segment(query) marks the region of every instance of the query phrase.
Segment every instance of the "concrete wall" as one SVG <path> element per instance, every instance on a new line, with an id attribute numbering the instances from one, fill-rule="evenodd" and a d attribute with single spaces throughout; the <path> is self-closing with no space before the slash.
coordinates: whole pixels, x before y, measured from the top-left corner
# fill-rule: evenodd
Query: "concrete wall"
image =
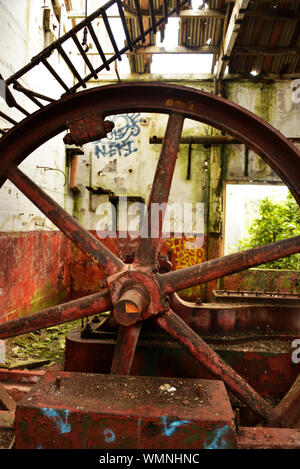
<path id="1" fill-rule="evenodd" d="M 0 46 L 1 50 L 0 59 L 1 74 L 5 79 L 28 63 L 32 57 L 38 53 L 52 41 L 55 37 L 44 28 L 44 4 L 50 8 L 51 2 L 40 0 L 0 0 Z M 72 209 L 72 200 L 69 196 L 68 189 L 66 182 L 67 174 L 65 152 L 65 146 L 62 139 L 63 135 L 59 135 L 45 144 L 26 159 L 20 167 L 26 174 L 34 180 L 65 208 Z M 26 231 L 55 229 L 51 222 L 30 202 L 8 181 L 0 190 L 1 205 L 0 210 L 0 231 Z M 43 66 L 39 66 L 37 71 L 27 73 L 20 81 L 23 86 L 51 97 L 60 97 L 62 91 Z M 0 98 L 0 110 L 19 122 L 25 117 L 18 110 L 9 108 L 4 101 Z M 39 108 L 21 93 L 15 91 L 14 95 L 20 105 L 31 112 Z M 71 74 L 62 69 L 61 61 L 58 57 L 52 56 L 51 60 L 58 73 L 64 73 L 67 79 L 72 80 Z M 0 118 L 0 128 L 9 128 L 10 124 Z M 57 35 L 60 34 L 59 25 L 52 12 L 52 24 L 57 23 Z"/>
<path id="2" fill-rule="evenodd" d="M 47 218 L 25 197 L 9 181 L 0 190 L 0 244 L 1 248 L 0 261 L 0 316 L 6 319 L 11 319 L 19 315 L 34 311 L 64 300 L 69 294 L 68 255 L 70 246 L 66 244 L 65 238 Z M 63 32 L 63 24 L 59 25 L 52 10 L 50 15 L 52 32 L 44 28 L 45 6 L 51 8 L 51 1 L 37 0 L 0 0 L 0 70 L 3 78 L 7 78 L 24 66 L 35 55 Z M 59 135 L 45 144 L 26 159 L 20 167 L 31 179 L 35 181 L 60 204 L 72 212 L 73 200 L 68 189 L 65 147 L 62 139 L 63 135 Z M 19 82 L 24 86 L 52 97 L 59 97 L 62 91 L 42 66 L 36 72 L 28 74 Z M 0 110 L 19 122 L 25 116 L 16 109 L 9 108 L 3 99 L 0 99 Z M 15 97 L 20 105 L 32 112 L 38 107 L 21 93 L 14 91 Z M 51 60 L 57 71 L 62 74 L 60 59 L 54 55 Z M 0 128 L 7 129 L 11 124 L 0 118 Z M 63 72 L 67 80 L 73 80 L 69 72 Z"/>
<path id="3" fill-rule="evenodd" d="M 242 106 L 251 111 L 269 123 L 287 137 L 299 137 L 299 126 L 300 104 L 293 99 L 292 82 L 288 81 L 273 82 L 272 84 L 247 82 L 227 82 L 225 94 L 226 98 Z M 225 162 L 225 178 L 227 181 L 254 182 L 263 182 L 276 183 L 281 181 L 274 171 L 269 166 L 264 164 L 263 160 L 251 150 L 249 150 L 248 159 L 249 161 L 247 171 L 249 175 L 245 176 L 245 146 L 241 145 L 228 145 L 224 148 Z M 299 149 L 299 144 L 295 144 Z"/>

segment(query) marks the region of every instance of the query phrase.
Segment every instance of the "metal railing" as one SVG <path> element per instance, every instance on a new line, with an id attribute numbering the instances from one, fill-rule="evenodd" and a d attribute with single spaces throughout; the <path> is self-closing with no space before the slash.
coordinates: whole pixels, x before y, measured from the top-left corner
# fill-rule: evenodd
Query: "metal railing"
<path id="1" fill-rule="evenodd" d="M 158 16 L 157 11 L 154 7 L 154 0 L 149 0 L 150 25 L 146 30 L 144 27 L 142 11 L 140 5 L 140 0 L 133 0 L 134 10 L 120 0 L 111 0 L 95 11 L 58 39 L 52 43 L 37 55 L 33 57 L 29 63 L 5 80 L 0 74 L 0 79 L 4 81 L 5 91 L 5 100 L 8 107 L 16 109 L 26 117 L 33 113 L 19 104 L 14 94 L 13 90 L 23 94 L 40 109 L 57 99 L 26 88 L 18 81 L 23 78 L 37 66 L 42 65 L 63 90 L 63 95 L 75 93 L 79 89 L 88 87 L 86 83 L 93 79 L 97 79 L 102 70 L 110 70 L 111 64 L 117 60 L 122 60 L 122 55 L 132 51 L 136 48 L 144 44 L 148 35 L 156 33 L 158 29 L 163 29 L 168 22 L 168 18 L 174 14 L 178 15 L 182 7 L 190 4 L 190 0 L 163 0 Z M 113 33 L 108 14 L 108 9 L 116 5 L 121 22 L 125 38 L 124 47 L 119 48 Z M 74 85 L 70 87 L 49 62 L 49 58 L 56 50 L 65 64 L 71 72 L 74 78 Z M 105 31 L 110 41 L 113 52 L 109 57 L 106 56 L 102 47 L 93 22 L 99 18 L 103 20 Z M 87 36 L 88 32 L 102 64 L 97 67 L 94 67 L 78 36 L 80 34 Z M 71 39 L 81 59 L 81 63 L 86 65 L 86 75 L 82 76 L 64 48 L 66 41 Z M 125 15 L 128 10 L 136 15 L 138 27 L 138 34 L 134 37 L 128 26 Z M 0 110 L 0 117 L 11 124 L 16 125 L 17 121 Z M 4 135 L 6 131 L 2 128 L 0 134 Z"/>

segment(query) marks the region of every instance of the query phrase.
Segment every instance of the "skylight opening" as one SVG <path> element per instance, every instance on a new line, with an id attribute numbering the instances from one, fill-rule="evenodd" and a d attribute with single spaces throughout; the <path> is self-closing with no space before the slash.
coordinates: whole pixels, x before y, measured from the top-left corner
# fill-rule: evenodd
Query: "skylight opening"
<path id="1" fill-rule="evenodd" d="M 175 74 L 195 74 L 193 73 L 202 74 L 210 74 L 212 65 L 213 58 L 213 54 L 180 54 L 153 54 L 152 59 L 151 69 L 151 73 L 156 74 L 168 74 L 166 75 Z"/>
<path id="2" fill-rule="evenodd" d="M 202 8 L 204 4 L 204 0 L 192 0 L 192 9 L 195 10 Z"/>
<path id="3" fill-rule="evenodd" d="M 163 41 L 161 43 L 160 38 L 160 34 L 156 34 L 156 46 L 159 47 L 163 47 L 166 49 L 170 49 L 178 46 L 179 23 L 180 19 L 178 18 L 169 18 L 168 22 L 165 28 L 165 37 Z"/>
<path id="4" fill-rule="evenodd" d="M 188 53 L 184 54 L 178 53 L 170 53 L 166 54 L 162 53 L 154 54 L 152 56 L 151 73 L 156 74 L 190 74 L 196 73 L 205 74 L 210 74 L 213 60 L 213 54 L 198 54 Z M 165 38 L 163 42 L 160 42 L 160 35 L 157 33 L 156 46 L 169 51 L 178 47 L 179 30 L 180 18 L 170 18 L 165 30 Z M 197 0 L 198 4 L 202 1 Z"/>

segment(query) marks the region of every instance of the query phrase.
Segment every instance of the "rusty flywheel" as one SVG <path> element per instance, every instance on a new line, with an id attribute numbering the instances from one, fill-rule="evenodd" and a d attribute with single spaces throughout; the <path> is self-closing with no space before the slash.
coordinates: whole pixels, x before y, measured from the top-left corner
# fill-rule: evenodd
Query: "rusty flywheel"
<path id="1" fill-rule="evenodd" d="M 228 389 L 268 423 L 278 422 L 280 415 L 277 409 L 272 407 L 178 316 L 170 308 L 167 297 L 174 292 L 300 252 L 300 236 L 206 262 L 179 270 L 160 274 L 154 267 L 158 254 L 159 238 L 141 238 L 133 264 L 127 265 L 86 230 L 21 171 L 18 166 L 30 153 L 52 137 L 67 129 L 68 123 L 78 115 L 83 119 L 97 112 L 105 119 L 109 115 L 131 112 L 151 112 L 168 114 L 169 118 L 148 204 L 167 202 L 170 190 L 183 124 L 185 118 L 203 122 L 224 131 L 233 136 L 260 155 L 284 181 L 300 205 L 300 153 L 288 140 L 272 127 L 250 112 L 220 97 L 194 89 L 157 83 L 133 83 L 99 87 L 66 97 L 41 109 L 18 124 L 0 140 L 1 153 L 0 186 L 7 178 L 26 196 L 107 275 L 107 290 L 48 309 L 4 324 L 0 326 L 0 338 L 4 339 L 38 329 L 106 311 L 113 310 L 114 319 L 120 326 L 111 372 L 117 374 L 129 374 L 141 326 L 143 320 L 152 320 L 163 329 L 207 369 L 224 382 Z"/>

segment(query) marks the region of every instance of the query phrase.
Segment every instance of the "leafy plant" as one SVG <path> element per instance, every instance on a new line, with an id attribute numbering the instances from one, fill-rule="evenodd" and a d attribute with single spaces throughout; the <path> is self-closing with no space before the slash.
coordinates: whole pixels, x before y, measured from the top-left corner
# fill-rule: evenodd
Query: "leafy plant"
<path id="1" fill-rule="evenodd" d="M 291 237 L 296 236 L 300 234 L 300 210 L 298 205 L 293 196 L 289 193 L 285 201 L 281 202 L 273 202 L 268 197 L 262 200 L 259 205 L 259 212 L 258 217 L 254 219 L 249 229 L 249 237 L 241 241 L 238 246 L 239 251 L 265 245 L 277 241 Z M 260 266 L 260 268 L 295 270 L 300 270 L 300 254 L 296 254 Z"/>

